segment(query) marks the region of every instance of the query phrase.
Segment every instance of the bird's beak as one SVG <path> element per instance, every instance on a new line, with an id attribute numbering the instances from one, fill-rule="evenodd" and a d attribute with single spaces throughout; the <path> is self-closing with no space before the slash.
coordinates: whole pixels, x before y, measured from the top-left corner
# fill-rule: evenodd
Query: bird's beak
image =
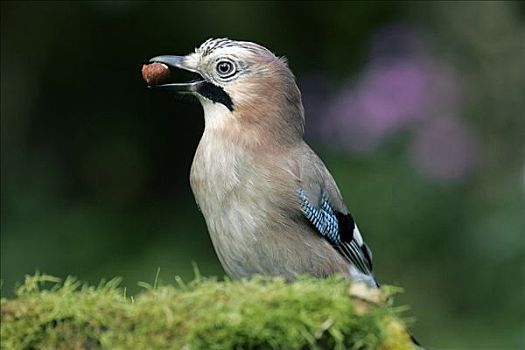
<path id="1" fill-rule="evenodd" d="M 197 92 L 200 86 L 205 83 L 205 79 L 200 75 L 198 71 L 184 64 L 184 56 L 166 55 L 160 55 L 162 56 L 157 56 L 150 59 L 150 63 L 162 63 L 170 67 L 176 68 L 195 73 L 195 78 L 188 82 L 178 83 L 169 83 L 151 86 L 153 88 L 157 88 L 166 89 L 178 92 L 185 93 L 183 92 L 190 93 Z"/>

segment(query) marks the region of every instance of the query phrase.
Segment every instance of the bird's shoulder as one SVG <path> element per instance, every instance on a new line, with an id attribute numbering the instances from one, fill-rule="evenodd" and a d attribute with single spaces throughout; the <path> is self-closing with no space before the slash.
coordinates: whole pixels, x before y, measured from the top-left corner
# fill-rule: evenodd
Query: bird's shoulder
<path id="1" fill-rule="evenodd" d="M 294 149 L 290 150 L 288 158 L 297 180 L 297 187 L 305 191 L 312 202 L 320 204 L 324 195 L 328 199 L 335 210 L 344 214 L 348 213 L 341 194 L 336 182 L 324 162 L 310 146 L 304 142 Z"/>

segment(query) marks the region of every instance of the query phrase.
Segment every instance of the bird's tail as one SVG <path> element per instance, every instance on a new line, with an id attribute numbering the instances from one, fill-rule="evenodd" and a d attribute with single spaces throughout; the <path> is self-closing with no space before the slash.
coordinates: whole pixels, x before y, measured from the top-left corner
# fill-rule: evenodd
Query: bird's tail
<path id="1" fill-rule="evenodd" d="M 411 331 L 407 331 L 409 336 L 410 336 L 411 341 L 419 348 L 417 349 L 425 350 L 425 349 L 419 342 L 412 334 L 412 333 L 409 332 Z"/>

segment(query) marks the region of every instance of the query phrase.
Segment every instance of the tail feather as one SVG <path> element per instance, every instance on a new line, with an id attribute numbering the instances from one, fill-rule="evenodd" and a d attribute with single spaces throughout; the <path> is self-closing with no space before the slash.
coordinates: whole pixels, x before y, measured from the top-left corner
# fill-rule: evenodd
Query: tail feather
<path id="1" fill-rule="evenodd" d="M 409 332 L 409 335 L 411 340 L 415 345 L 421 349 L 425 350 L 424 349 L 417 339 Z"/>

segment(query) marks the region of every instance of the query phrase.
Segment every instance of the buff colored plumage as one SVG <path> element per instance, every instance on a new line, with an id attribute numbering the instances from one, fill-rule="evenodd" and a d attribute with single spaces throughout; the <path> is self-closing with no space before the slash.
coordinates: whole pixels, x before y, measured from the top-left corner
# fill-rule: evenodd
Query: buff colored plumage
<path id="1" fill-rule="evenodd" d="M 304 115 L 300 92 L 286 62 L 258 44 L 222 39 L 207 41 L 188 56 L 161 56 L 153 58 L 152 62 L 158 62 L 197 73 L 200 78 L 190 83 L 165 84 L 158 87 L 192 93 L 199 99 L 204 109 L 205 129 L 195 155 L 191 170 L 191 186 L 197 202 L 204 216 L 215 250 L 226 272 L 233 278 L 247 278 L 256 274 L 284 276 L 291 280 L 304 273 L 322 277 L 334 274 L 343 274 L 373 286 L 377 285 L 372 273 L 371 254 L 344 203 L 336 183 L 324 164 L 303 139 L 304 127 Z"/>

